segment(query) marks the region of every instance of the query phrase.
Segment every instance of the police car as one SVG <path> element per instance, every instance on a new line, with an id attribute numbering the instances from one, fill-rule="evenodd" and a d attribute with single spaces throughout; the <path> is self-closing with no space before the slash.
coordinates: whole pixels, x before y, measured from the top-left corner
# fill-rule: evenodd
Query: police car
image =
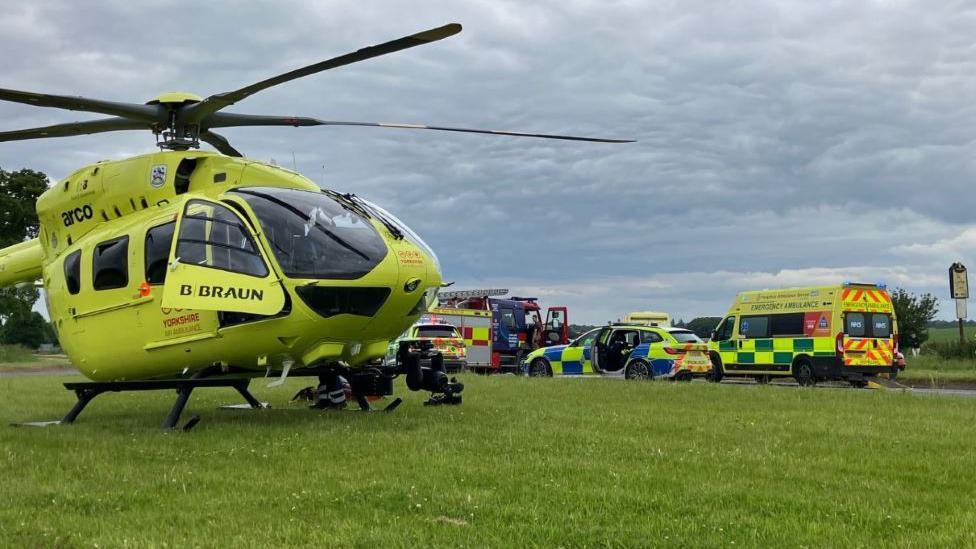
<path id="1" fill-rule="evenodd" d="M 650 379 L 654 378 L 689 379 L 695 376 L 705 376 L 710 373 L 712 366 L 707 353 L 707 346 L 696 334 L 686 329 L 667 326 L 651 326 L 621 323 L 613 324 L 586 332 L 569 344 L 543 348 L 530 353 L 522 362 L 522 371 L 530 376 L 578 375 L 597 375 L 620 376 L 630 379 Z"/>

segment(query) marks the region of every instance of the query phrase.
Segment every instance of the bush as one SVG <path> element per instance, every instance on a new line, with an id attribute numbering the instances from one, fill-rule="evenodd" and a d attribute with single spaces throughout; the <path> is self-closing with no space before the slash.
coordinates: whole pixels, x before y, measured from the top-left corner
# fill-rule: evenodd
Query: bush
<path id="1" fill-rule="evenodd" d="M 965 359 L 976 360 L 976 341 L 966 341 L 964 344 L 957 341 L 932 341 L 924 344 L 923 351 L 933 353 L 944 359 Z"/>
<path id="2" fill-rule="evenodd" d="M 48 332 L 49 332 L 48 324 L 39 313 L 27 310 L 14 313 L 3 326 L 0 338 L 3 344 L 12 345 L 22 345 L 36 350 L 42 343 L 49 342 Z"/>
<path id="3" fill-rule="evenodd" d="M 0 363 L 9 363 L 32 362 L 37 360 L 37 359 L 30 350 L 21 345 L 0 345 Z"/>

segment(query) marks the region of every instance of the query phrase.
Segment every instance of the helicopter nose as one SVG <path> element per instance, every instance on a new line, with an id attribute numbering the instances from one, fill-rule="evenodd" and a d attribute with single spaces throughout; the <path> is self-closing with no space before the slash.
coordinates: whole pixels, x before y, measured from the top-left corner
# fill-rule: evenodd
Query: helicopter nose
<path id="1" fill-rule="evenodd" d="M 390 287 L 348 287 L 326 286 L 313 284 L 296 287 L 296 293 L 303 302 L 320 316 L 327 318 L 342 314 L 348 314 L 367 317 L 374 316 L 387 301 L 392 293 Z"/>
<path id="2" fill-rule="evenodd" d="M 389 245 L 389 256 L 369 273 L 355 281 L 346 282 L 318 280 L 295 286 L 295 293 L 306 305 L 321 317 L 328 318 L 344 314 L 366 317 L 384 316 L 403 318 L 416 314 L 430 306 L 440 285 L 440 274 L 438 269 L 430 266 L 431 261 L 411 243 L 400 241 Z"/>

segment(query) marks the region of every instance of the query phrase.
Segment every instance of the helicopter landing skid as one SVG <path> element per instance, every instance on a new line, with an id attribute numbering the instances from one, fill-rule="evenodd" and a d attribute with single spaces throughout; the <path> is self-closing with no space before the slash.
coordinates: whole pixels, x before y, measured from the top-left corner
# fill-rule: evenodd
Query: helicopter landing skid
<path id="1" fill-rule="evenodd" d="M 108 392 L 141 391 L 175 389 L 178 395 L 162 425 L 163 429 L 174 429 L 194 389 L 209 387 L 232 387 L 245 399 L 246 404 L 237 407 L 245 406 L 250 409 L 261 409 L 269 407 L 266 403 L 259 402 L 248 389 L 250 378 L 213 379 L 201 379 L 183 379 L 95 382 L 77 382 L 64 384 L 66 389 L 74 391 L 78 399 L 72 408 L 61 420 L 51 421 L 15 423 L 14 426 L 46 427 L 52 425 L 71 424 L 93 399 L 99 395 Z"/>

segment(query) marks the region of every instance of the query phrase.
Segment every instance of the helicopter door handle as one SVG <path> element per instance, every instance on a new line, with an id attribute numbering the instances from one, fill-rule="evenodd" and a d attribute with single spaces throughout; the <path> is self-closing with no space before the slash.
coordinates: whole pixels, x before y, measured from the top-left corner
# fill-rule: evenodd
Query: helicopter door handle
<path id="1" fill-rule="evenodd" d="M 170 262 L 168 266 L 170 271 L 175 271 L 176 268 L 180 262 L 180 258 L 176 257 Z"/>

